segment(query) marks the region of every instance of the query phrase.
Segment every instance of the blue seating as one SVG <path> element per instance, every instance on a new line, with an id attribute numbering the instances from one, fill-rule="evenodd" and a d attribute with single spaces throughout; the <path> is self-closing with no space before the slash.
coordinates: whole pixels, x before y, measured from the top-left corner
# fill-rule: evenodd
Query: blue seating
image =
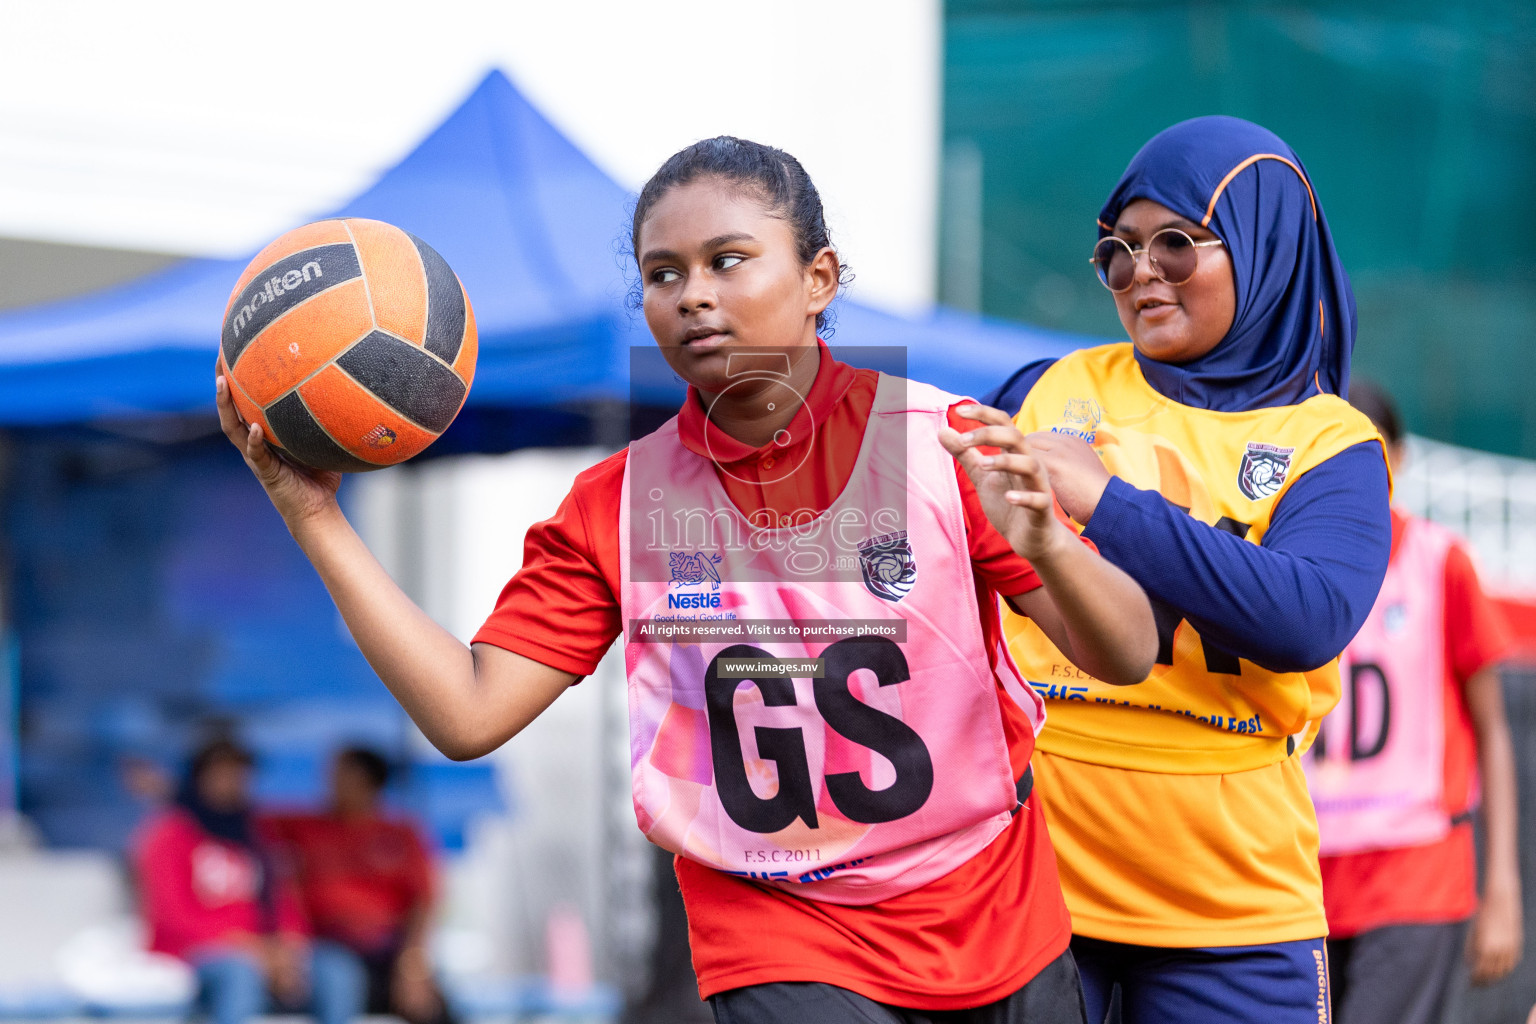
<path id="1" fill-rule="evenodd" d="M 174 446 L 132 441 L 81 429 L 19 436 L 15 487 L 9 489 L 3 517 L 15 554 L 14 621 L 20 656 L 20 712 L 26 724 L 20 746 L 20 808 L 36 823 L 49 846 L 122 850 L 146 808 L 136 805 L 120 779 L 124 758 L 148 758 L 175 774 L 210 720 L 232 726 L 259 754 L 255 791 L 264 802 L 310 804 L 321 798 L 328 755 L 339 745 L 364 741 L 400 763 L 411 759 L 408 722 L 350 640 L 327 593 L 253 479 L 220 436 Z M 416 782 L 411 771 L 397 801 L 429 822 L 444 847 L 458 849 L 471 817 L 503 808 L 488 768 L 433 761 Z"/>

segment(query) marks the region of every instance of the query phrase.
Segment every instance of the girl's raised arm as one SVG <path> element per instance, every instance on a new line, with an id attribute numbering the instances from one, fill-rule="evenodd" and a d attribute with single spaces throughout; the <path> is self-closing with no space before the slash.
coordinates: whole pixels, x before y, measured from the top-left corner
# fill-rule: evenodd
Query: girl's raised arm
<path id="1" fill-rule="evenodd" d="M 323 581 L 356 642 L 373 669 L 432 744 L 453 760 L 467 760 L 491 752 L 524 728 L 579 677 L 491 645 L 466 646 L 429 617 L 398 587 L 347 521 L 336 499 L 340 473 L 303 470 L 277 456 L 266 444 L 261 425 L 246 425 L 235 411 L 223 376 L 216 381 L 218 411 L 223 432 L 241 453 Z"/>

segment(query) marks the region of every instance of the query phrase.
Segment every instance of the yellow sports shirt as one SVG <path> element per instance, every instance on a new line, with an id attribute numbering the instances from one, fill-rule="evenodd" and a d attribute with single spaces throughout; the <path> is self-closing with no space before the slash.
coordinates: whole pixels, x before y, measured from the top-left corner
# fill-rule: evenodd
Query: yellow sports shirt
<path id="1" fill-rule="evenodd" d="M 1317 862 L 1316 825 L 1302 772 L 1294 756 L 1340 696 L 1336 663 L 1305 673 L 1273 672 L 1204 642 L 1189 622 L 1161 621 L 1158 663 L 1144 682 L 1122 688 L 1100 682 L 1073 666 L 1029 620 L 1005 609 L 1005 627 L 1013 655 L 1027 680 L 1050 701 L 1047 723 L 1036 747 L 1038 788 L 1058 852 L 1062 881 L 1077 934 L 1114 941 L 1173 946 L 1257 944 L 1320 936 L 1326 932 Z M 1112 473 L 1137 488 L 1156 491 L 1198 520 L 1255 544 L 1261 543 L 1276 504 L 1304 472 L 1355 444 L 1380 437 L 1367 418 L 1336 396 L 1319 395 L 1292 406 L 1236 412 L 1196 409 L 1170 401 L 1145 382 L 1128 342 L 1076 352 L 1046 369 L 1014 419 L 1023 432 L 1051 430 L 1084 438 Z"/>

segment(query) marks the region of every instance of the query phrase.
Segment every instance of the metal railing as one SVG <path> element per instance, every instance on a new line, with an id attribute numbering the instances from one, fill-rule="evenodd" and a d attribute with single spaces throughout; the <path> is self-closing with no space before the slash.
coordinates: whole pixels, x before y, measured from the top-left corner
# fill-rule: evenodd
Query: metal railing
<path id="1" fill-rule="evenodd" d="M 1536 593 L 1536 461 L 1496 455 L 1409 435 L 1405 463 L 1396 469 L 1394 501 L 1407 511 L 1443 524 L 1468 539 L 1477 555 L 1480 572 L 1491 588 L 1507 592 Z"/>

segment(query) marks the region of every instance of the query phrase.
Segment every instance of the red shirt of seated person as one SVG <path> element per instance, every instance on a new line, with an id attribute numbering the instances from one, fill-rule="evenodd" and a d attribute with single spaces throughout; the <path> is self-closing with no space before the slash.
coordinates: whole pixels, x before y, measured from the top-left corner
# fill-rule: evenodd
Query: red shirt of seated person
<path id="1" fill-rule="evenodd" d="M 132 856 L 142 913 L 150 933 L 150 948 L 195 963 L 233 954 L 249 955 L 257 961 L 273 993 L 280 999 L 299 998 L 305 990 L 303 959 L 307 950 L 307 926 L 295 888 L 276 868 L 266 837 L 253 821 L 247 796 L 252 755 L 231 741 L 219 740 L 204 746 L 193 759 L 188 779 L 174 804 L 147 822 L 135 837 Z"/>
<path id="2" fill-rule="evenodd" d="M 177 804 L 150 821 L 140 833 L 134 858 L 151 948 L 189 961 L 230 946 L 243 946 L 259 936 L 278 934 L 301 938 L 308 932 L 296 891 L 286 879 L 274 878 L 270 906 L 266 905 L 263 890 L 264 859 L 247 845 L 207 832 L 190 810 Z"/>
<path id="3" fill-rule="evenodd" d="M 388 763 L 374 751 L 354 746 L 340 751 L 332 763 L 330 808 L 326 813 L 273 815 L 263 822 L 297 881 L 300 899 L 316 936 L 339 943 L 359 955 L 367 974 L 367 1010 L 372 1013 L 391 1013 L 412 1024 L 451 1024 L 452 1017 L 434 979 L 426 941 L 435 894 L 433 866 L 426 845 L 413 825 L 384 817 L 379 798 L 388 777 Z"/>
<path id="4" fill-rule="evenodd" d="M 358 747 L 340 752 L 332 767 L 332 805 L 327 813 L 271 815 L 263 820 L 263 827 L 279 845 L 296 878 L 304 909 L 316 936 L 334 940 L 366 957 L 394 956 L 404 948 L 421 945 L 434 896 L 433 866 L 425 845 L 413 825 L 383 816 L 377 799 L 387 777 L 387 764 L 376 753 Z"/>

